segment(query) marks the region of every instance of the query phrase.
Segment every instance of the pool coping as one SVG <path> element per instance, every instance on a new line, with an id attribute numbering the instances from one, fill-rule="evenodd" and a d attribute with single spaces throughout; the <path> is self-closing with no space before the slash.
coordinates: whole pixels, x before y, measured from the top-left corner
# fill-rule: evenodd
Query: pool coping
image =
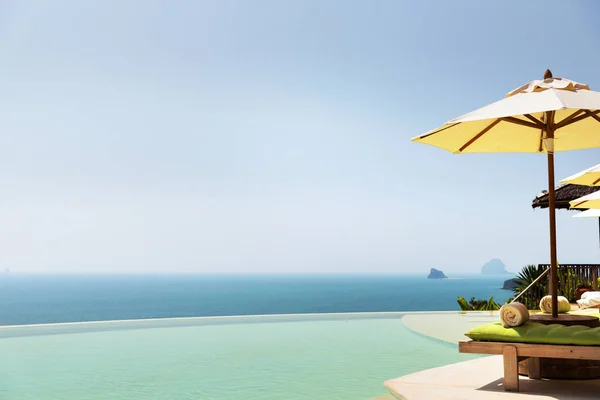
<path id="1" fill-rule="evenodd" d="M 330 313 L 309 313 L 287 314 L 260 314 L 238 315 L 214 316 L 177 317 L 153 318 L 126 319 L 118 320 L 102 320 L 86 321 L 58 322 L 30 324 L 0 325 L 0 329 L 22 328 L 29 327 L 41 327 L 91 324 L 122 323 L 150 322 L 159 321 L 189 321 L 193 320 L 200 321 L 216 320 L 253 319 L 301 318 L 308 321 L 314 319 L 322 320 L 333 319 L 339 319 L 343 317 L 353 317 L 357 319 L 368 319 L 372 317 L 385 318 L 395 317 L 410 314 L 410 315 L 429 314 L 484 314 L 488 315 L 498 311 L 464 311 L 456 310 L 454 311 L 412 311 L 358 312 Z"/>
<path id="2" fill-rule="evenodd" d="M 468 312 L 460 311 L 399 311 L 397 312 L 369 312 L 347 313 L 321 313 L 287 314 L 242 315 L 230 316 L 210 316 L 140 319 L 100 321 L 90 321 L 55 323 L 16 325 L 8 325 L 0 326 L 0 338 L 9 338 L 44 335 L 89 333 L 122 330 L 153 329 L 167 328 L 230 325 L 253 323 L 284 323 L 322 321 L 340 321 L 401 318 L 406 315 L 417 315 L 464 314 Z M 483 314 L 490 315 L 490 311 L 475 311 L 468 314 Z"/>

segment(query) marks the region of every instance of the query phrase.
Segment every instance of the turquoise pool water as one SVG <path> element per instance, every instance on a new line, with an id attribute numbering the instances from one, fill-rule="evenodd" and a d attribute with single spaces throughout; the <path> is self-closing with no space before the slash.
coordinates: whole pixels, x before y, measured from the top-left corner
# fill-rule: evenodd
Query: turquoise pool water
<path id="1" fill-rule="evenodd" d="M 173 319 L 0 328 L 0 400 L 127 399 L 276 400 L 312 400 L 323 399 L 364 400 L 385 393 L 384 380 L 429 368 L 474 358 L 457 352 L 457 346 L 414 333 L 402 324 L 402 314 L 374 315 L 351 315 L 333 314 L 329 316 L 283 316 Z"/>

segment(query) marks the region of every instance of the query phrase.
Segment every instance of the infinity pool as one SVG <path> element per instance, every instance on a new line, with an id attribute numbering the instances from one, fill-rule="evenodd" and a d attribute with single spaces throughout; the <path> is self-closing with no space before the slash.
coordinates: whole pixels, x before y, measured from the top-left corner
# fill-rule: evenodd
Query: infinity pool
<path id="1" fill-rule="evenodd" d="M 338 314 L 303 316 L 270 316 L 172 319 L 8 327 L 0 328 L 0 400 L 124 399 L 279 400 L 283 399 L 300 400 L 365 400 L 385 393 L 382 381 L 421 370 L 474 358 L 468 355 L 459 354 L 455 345 L 413 332 L 404 325 L 402 312 L 378 314 Z M 435 318 L 436 314 L 428 314 L 427 319 Z"/>

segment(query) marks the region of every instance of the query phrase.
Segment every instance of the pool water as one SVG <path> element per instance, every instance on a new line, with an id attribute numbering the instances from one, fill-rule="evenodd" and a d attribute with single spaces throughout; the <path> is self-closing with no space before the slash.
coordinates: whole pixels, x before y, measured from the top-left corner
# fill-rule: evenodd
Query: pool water
<path id="1" fill-rule="evenodd" d="M 234 319 L 200 318 L 173 320 L 86 324 L 24 327 L 15 329 L 0 327 L 0 400 L 127 399 L 276 400 L 315 400 L 322 399 L 365 400 L 385 393 L 382 381 L 421 370 L 475 358 L 458 352 L 456 346 L 415 333 L 404 326 L 401 313 L 384 318 L 325 317 L 321 319 L 281 318 L 246 318 L 242 321 Z"/>

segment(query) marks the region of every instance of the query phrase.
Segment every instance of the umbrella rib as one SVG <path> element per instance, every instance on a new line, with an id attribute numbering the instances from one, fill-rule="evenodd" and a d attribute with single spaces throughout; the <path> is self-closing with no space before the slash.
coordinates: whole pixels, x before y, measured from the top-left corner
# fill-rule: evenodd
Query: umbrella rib
<path id="1" fill-rule="evenodd" d="M 584 113 L 584 110 L 580 109 L 579 109 L 568 116 L 556 124 L 555 129 L 558 129 L 562 127 L 574 118 L 578 116 L 583 113 Z"/>
<path id="2" fill-rule="evenodd" d="M 524 126 L 531 128 L 537 129 L 541 129 L 543 125 L 539 125 L 535 123 L 526 121 L 513 117 L 501 117 L 500 120 L 511 123 Z"/>
<path id="3" fill-rule="evenodd" d="M 417 137 L 416 139 L 421 140 L 441 132 L 445 130 L 453 127 L 461 123 L 459 121 L 458 123 L 454 123 L 448 126 L 443 127 L 433 132 Z"/>
<path id="4" fill-rule="evenodd" d="M 497 119 L 494 121 L 480 132 L 469 140 L 469 141 L 458 150 L 459 153 L 462 152 L 468 147 L 476 141 L 482 136 L 494 127 L 499 123 L 501 122 L 501 119 Z"/>
<path id="5" fill-rule="evenodd" d="M 524 116 L 536 124 L 540 129 L 544 129 L 545 128 L 545 124 L 541 121 L 529 114 L 523 114 Z"/>
<path id="6" fill-rule="evenodd" d="M 591 111 L 586 110 L 585 112 L 588 116 L 593 118 L 594 119 L 598 122 L 600 122 L 600 117 L 597 116 L 598 111 L 595 113 L 589 112 Z"/>
<path id="7" fill-rule="evenodd" d="M 573 118 L 565 123 L 562 123 L 563 121 L 555 126 L 555 130 L 558 129 L 562 128 L 569 125 L 580 121 L 587 118 L 596 116 L 600 111 L 600 110 L 591 111 L 587 110 L 582 110 L 583 114 Z"/>

